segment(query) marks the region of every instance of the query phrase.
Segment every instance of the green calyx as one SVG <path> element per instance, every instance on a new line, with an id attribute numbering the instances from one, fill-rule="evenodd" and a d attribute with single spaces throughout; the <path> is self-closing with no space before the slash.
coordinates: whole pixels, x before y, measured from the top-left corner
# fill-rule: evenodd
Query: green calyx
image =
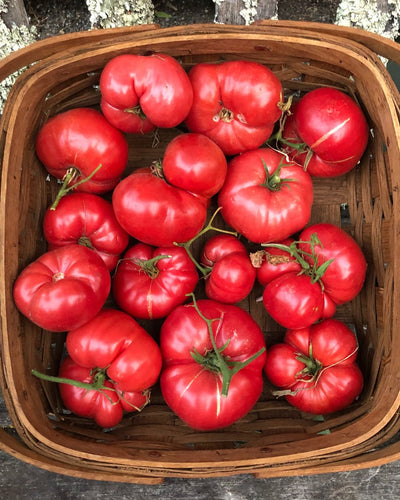
<path id="1" fill-rule="evenodd" d="M 318 265 L 318 256 L 315 249 L 316 244 L 322 248 L 321 243 L 318 238 L 317 233 L 313 233 L 310 238 L 310 241 L 296 241 L 289 245 L 285 245 L 277 243 L 265 243 L 261 245 L 264 247 L 271 247 L 280 249 L 286 252 L 298 262 L 302 268 L 301 273 L 309 276 L 313 284 L 317 282 L 320 284 L 323 290 L 323 284 L 321 280 L 327 269 L 334 259 L 330 259 Z M 309 244 L 311 249 L 311 253 L 298 248 L 298 243 Z M 305 258 L 307 256 L 309 260 Z"/>
<path id="2" fill-rule="evenodd" d="M 193 305 L 201 318 L 206 322 L 212 345 L 212 349 L 203 355 L 201 354 L 194 348 L 191 353 L 192 359 L 207 369 L 213 372 L 222 374 L 222 385 L 221 394 L 224 398 L 228 395 L 230 383 L 234 375 L 247 366 L 263 353 L 265 351 L 265 347 L 261 348 L 258 352 L 243 362 L 235 361 L 231 361 L 228 356 L 224 356 L 223 353 L 231 341 L 229 339 L 222 347 L 218 348 L 216 345 L 215 339 L 212 327 L 213 322 L 218 321 L 222 321 L 222 318 L 217 318 L 209 319 L 204 316 L 199 309 L 195 298 L 193 294 L 189 294 L 193 297 Z"/>

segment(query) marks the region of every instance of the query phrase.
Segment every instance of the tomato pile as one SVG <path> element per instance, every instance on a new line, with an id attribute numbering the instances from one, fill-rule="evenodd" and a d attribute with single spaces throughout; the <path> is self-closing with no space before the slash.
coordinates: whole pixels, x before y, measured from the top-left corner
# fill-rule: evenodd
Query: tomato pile
<path id="1" fill-rule="evenodd" d="M 314 177 L 332 177 L 345 174 L 357 165 L 367 146 L 369 129 L 364 114 L 353 99 L 335 88 L 317 88 L 285 103 L 282 84 L 270 69 L 256 62 L 237 60 L 216 64 L 198 63 L 187 73 L 177 60 L 165 54 L 139 55 L 128 54 L 112 58 L 100 74 L 100 110 L 81 107 L 56 114 L 43 125 L 36 138 L 36 154 L 49 174 L 59 179 L 60 191 L 43 218 L 43 231 L 49 249 L 21 271 L 12 288 L 16 306 L 29 320 L 47 331 L 66 333 L 66 354 L 55 377 L 32 370 L 35 376 L 58 383 L 64 406 L 77 415 L 94 419 L 100 427 L 113 428 L 127 412 L 142 410 L 150 401 L 151 388 L 158 382 L 166 404 L 188 425 L 197 430 L 212 430 L 229 426 L 247 414 L 261 396 L 266 378 L 277 388 L 274 392 L 302 411 L 321 415 L 346 408 L 361 394 L 364 378 L 356 363 L 358 346 L 355 334 L 346 324 L 334 318 L 337 306 L 354 299 L 364 286 L 367 264 L 361 248 L 346 231 L 330 223 L 310 224 Z M 178 127 L 178 135 L 167 144 L 162 160 L 127 173 L 129 154 L 127 134 L 148 134 L 156 129 Z M 287 331 L 282 342 L 268 347 L 267 334 L 240 304 L 258 284 L 263 289 L 262 300 L 266 313 Z M 142 325 L 141 320 L 160 323 L 158 341 Z M 213 202 L 218 208 L 208 217 Z"/>

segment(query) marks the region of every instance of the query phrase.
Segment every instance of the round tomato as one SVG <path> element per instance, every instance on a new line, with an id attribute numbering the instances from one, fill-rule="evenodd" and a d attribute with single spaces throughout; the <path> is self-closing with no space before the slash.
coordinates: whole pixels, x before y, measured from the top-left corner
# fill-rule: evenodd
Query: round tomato
<path id="1" fill-rule="evenodd" d="M 83 246 L 73 244 L 49 251 L 43 254 L 23 269 L 14 283 L 13 294 L 17 308 L 35 324 L 47 330 L 58 332 L 66 331 L 81 326 L 95 316 L 103 306 L 109 294 L 111 287 L 111 279 L 108 269 L 99 255 L 95 251 Z"/>
<path id="2" fill-rule="evenodd" d="M 246 311 L 234 305 L 224 304 L 210 300 L 200 300 L 196 303 L 179 306 L 173 310 L 164 322 L 161 329 L 160 344 L 164 364 L 160 379 L 162 393 L 167 404 L 188 426 L 200 430 L 213 430 L 231 425 L 250 411 L 260 396 L 263 388 L 262 370 L 266 357 L 264 336 L 259 326 Z"/>
<path id="3" fill-rule="evenodd" d="M 345 408 L 353 402 L 359 395 L 363 387 L 363 375 L 356 362 L 358 346 L 356 336 L 344 323 L 335 319 L 328 319 L 304 329 L 287 331 L 283 343 L 273 345 L 269 348 L 267 360 L 264 369 L 267 378 L 275 385 L 282 388 L 288 402 L 302 411 L 314 414 L 325 414 L 335 412 Z"/>
<path id="4" fill-rule="evenodd" d="M 328 87 L 320 87 L 309 92 L 302 97 L 299 102 L 292 106 L 291 112 L 286 121 L 282 134 L 284 148 L 293 160 L 303 165 L 312 176 L 325 177 L 334 177 L 346 173 L 356 166 L 365 151 L 368 142 L 369 130 L 367 120 L 361 109 L 351 97 L 336 89 Z M 291 147 L 291 143 L 297 146 Z"/>
<path id="5" fill-rule="evenodd" d="M 253 266 L 246 248 L 242 242 L 238 240 L 235 236 L 221 233 L 212 237 L 205 244 L 200 259 L 200 263 L 210 268 L 209 274 L 206 277 L 205 292 L 208 298 L 225 303 L 233 304 L 242 300 L 249 295 L 253 287 L 256 276 L 256 270 Z"/>
<path id="6" fill-rule="evenodd" d="M 218 203 L 221 208 L 222 216 L 229 225 L 252 242 L 261 243 L 283 240 L 303 228 L 309 221 L 313 199 L 313 188 L 310 175 L 294 162 L 287 162 L 286 156 L 270 148 L 262 148 L 244 153 L 232 159 L 228 165 L 228 173 L 224 184 L 218 196 Z"/>
<path id="7" fill-rule="evenodd" d="M 67 176 L 69 187 L 73 186 L 77 191 L 91 192 L 101 194 L 113 189 L 120 179 L 128 161 L 128 145 L 124 135 L 107 121 L 102 114 L 91 108 L 76 108 L 58 114 L 49 119 L 39 131 L 36 141 L 36 151 L 39 158 L 49 173 L 58 179 L 63 179 Z"/>
<path id="8" fill-rule="evenodd" d="M 234 155 L 252 149 L 260 147 L 270 136 L 275 123 L 281 117 L 282 86 L 279 80 L 270 69 L 260 63 L 242 60 L 224 62 L 219 64 L 205 63 L 199 63 L 190 70 L 189 77 L 193 87 L 193 104 L 186 120 L 186 124 L 190 131 L 207 135 L 219 145 L 226 155 Z"/>
<path id="9" fill-rule="evenodd" d="M 187 191 L 168 184 L 163 178 L 158 177 L 151 168 L 136 170 L 120 182 L 113 191 L 112 203 L 115 214 L 121 226 L 133 237 L 152 246 L 169 246 L 175 243 L 185 242 L 197 234 L 205 223 L 207 214 L 207 204 L 202 197 L 197 196 Z"/>
<path id="10" fill-rule="evenodd" d="M 97 195 L 89 193 L 72 193 L 60 200 L 55 210 L 50 208 L 46 211 L 43 223 L 44 235 L 51 249 L 75 243 L 86 246 L 94 250 L 99 254 L 110 271 L 114 269 L 117 264 L 120 255 L 127 247 L 130 237 L 118 222 L 113 211 L 111 203 Z"/>
<path id="11" fill-rule="evenodd" d="M 187 295 L 193 292 L 199 278 L 196 267 L 184 248 L 178 246 L 162 247 L 155 248 L 147 244 L 139 243 L 128 249 L 119 264 L 113 279 L 113 295 L 119 307 L 134 317 L 144 319 L 152 319 L 165 317 L 175 307 L 187 301 Z"/>
<path id="12" fill-rule="evenodd" d="M 178 135 L 168 144 L 163 157 L 162 166 L 163 174 L 168 182 L 173 185 L 182 189 L 210 198 L 216 194 L 221 188 L 225 180 L 227 169 L 227 161 L 225 156 L 220 147 L 205 135 L 192 133 Z"/>
<path id="13" fill-rule="evenodd" d="M 168 128 L 178 126 L 186 117 L 192 104 L 193 96 L 193 90 L 188 75 L 176 59 L 166 54 L 155 53 L 150 55 L 125 54 L 114 57 L 105 66 L 100 77 L 101 105 L 102 111 L 109 122 L 117 128 L 129 133 L 146 133 L 157 127 Z"/>

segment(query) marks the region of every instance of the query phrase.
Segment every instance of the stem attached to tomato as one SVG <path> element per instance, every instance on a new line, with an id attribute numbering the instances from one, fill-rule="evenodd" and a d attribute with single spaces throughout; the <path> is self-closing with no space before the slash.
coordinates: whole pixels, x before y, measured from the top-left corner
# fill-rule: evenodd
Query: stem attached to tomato
<path id="1" fill-rule="evenodd" d="M 322 247 L 321 243 L 318 238 L 317 233 L 313 233 L 310 238 L 310 241 L 294 241 L 290 246 L 278 243 L 263 243 L 262 247 L 271 247 L 279 249 L 289 253 L 289 255 L 295 258 L 297 262 L 301 265 L 303 274 L 310 276 L 312 284 L 319 282 L 323 290 L 323 284 L 321 280 L 328 267 L 334 260 L 333 258 L 318 265 L 318 256 L 315 250 L 315 246 L 318 245 Z M 299 243 L 309 244 L 311 248 L 311 253 L 302 250 L 297 247 Z M 313 263 L 311 264 L 303 257 L 309 257 Z"/>
<path id="2" fill-rule="evenodd" d="M 157 277 L 160 271 L 157 264 L 160 260 L 173 257 L 170 255 L 158 255 L 150 259 L 140 259 L 138 258 L 130 259 L 133 263 L 141 268 L 149 277 L 153 279 Z"/>
<path id="3" fill-rule="evenodd" d="M 55 210 L 61 198 L 67 194 L 78 186 L 86 182 L 92 178 L 102 166 L 102 164 L 100 164 L 86 177 L 75 183 L 71 185 L 71 182 L 79 175 L 79 171 L 74 167 L 69 168 L 66 173 L 63 179 L 63 183 L 53 203 L 50 208 L 50 210 Z"/>
<path id="4" fill-rule="evenodd" d="M 206 368 L 212 371 L 217 372 L 222 374 L 222 384 L 221 395 L 225 398 L 228 394 L 230 383 L 234 375 L 252 362 L 265 351 L 265 347 L 261 348 L 258 352 L 243 362 L 235 361 L 231 361 L 226 357 L 221 354 L 229 344 L 230 340 L 228 340 L 220 349 L 216 345 L 215 338 L 213 333 L 212 324 L 215 321 L 222 321 L 224 317 L 211 319 L 205 317 L 201 312 L 198 307 L 194 294 L 187 294 L 193 298 L 193 305 L 201 318 L 206 322 L 213 348 L 213 351 L 208 352 L 204 355 L 201 355 L 195 348 L 191 353 L 192 358 L 197 362 Z"/>
<path id="5" fill-rule="evenodd" d="M 221 233 L 230 234 L 234 236 L 238 236 L 238 233 L 229 230 L 225 230 L 215 226 L 213 226 L 213 222 L 218 213 L 223 207 L 218 207 L 210 219 L 207 225 L 198 233 L 193 237 L 187 241 L 180 243 L 174 242 L 174 245 L 184 247 L 189 257 L 195 265 L 199 271 L 204 275 L 202 276 L 207 276 L 210 272 L 212 268 L 201 266 L 194 257 L 190 249 L 191 246 L 195 240 L 196 240 L 208 231 L 213 230 Z"/>

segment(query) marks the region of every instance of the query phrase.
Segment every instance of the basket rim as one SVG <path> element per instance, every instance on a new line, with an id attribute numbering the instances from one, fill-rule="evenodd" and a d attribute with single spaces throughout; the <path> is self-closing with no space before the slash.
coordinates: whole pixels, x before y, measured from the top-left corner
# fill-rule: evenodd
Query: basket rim
<path id="1" fill-rule="evenodd" d="M 15 116 L 7 116 L 8 121 L 7 134 L 5 140 L 5 154 L 10 154 L 12 133 L 16 124 L 17 116 L 17 111 L 22 113 L 20 109 L 25 99 L 33 85 L 38 85 L 41 78 L 47 72 L 56 70 L 61 66 L 65 67 L 66 63 L 73 65 L 78 59 L 82 59 L 82 51 L 79 52 L 79 56 L 74 54 L 75 51 L 71 49 L 63 52 L 53 57 L 61 60 L 56 64 L 52 64 L 52 56 L 41 65 L 39 63 L 29 74 L 29 78 L 21 80 L 19 91 L 13 104 L 13 112 Z M 351 52 L 349 47 L 360 47 L 359 51 L 363 56 L 362 64 L 369 65 L 387 92 L 388 106 L 391 111 L 390 116 L 393 117 L 396 111 L 396 107 L 393 101 L 388 96 L 393 94 L 393 90 L 387 77 L 377 73 L 376 66 L 376 59 L 358 44 L 352 41 L 343 42 L 340 38 L 335 41 L 331 40 L 326 43 L 325 47 L 336 48 L 336 50 L 347 51 Z M 369 431 L 356 439 L 354 438 L 349 442 L 353 446 L 367 440 L 371 437 L 388 422 L 397 411 L 400 405 L 400 393 L 395 394 L 389 389 L 385 389 L 387 396 L 386 401 L 389 406 L 389 411 L 379 410 L 383 415 L 378 416 L 378 421 L 373 426 L 369 426 L 369 422 L 372 418 L 372 413 L 375 419 L 376 410 L 363 419 L 366 427 Z M 335 443 L 327 436 L 307 439 L 307 443 L 321 442 L 325 442 L 324 447 L 318 449 L 318 455 L 337 452 L 341 450 L 343 446 L 343 442 L 337 443 L 338 431 L 333 434 Z M 1 359 L 5 370 L 4 379 L 2 382 L 6 386 L 11 398 L 14 403 L 18 401 L 18 397 L 12 376 L 12 367 L 9 360 L 4 360 L 3 353 L 1 353 Z M 5 241 L 6 203 L 5 196 L 1 196 L 0 208 L 2 216 L 1 228 L 2 250 L 0 264 L 3 269 L 6 267 L 5 248 Z M 22 410 L 17 403 L 15 406 L 15 411 L 23 427 L 25 427 L 34 438 L 43 442 L 47 445 L 47 439 L 43 440 L 43 436 L 34 429 L 30 428 L 30 423 L 24 414 L 21 414 Z M 162 38 L 158 36 L 154 44 L 159 45 L 167 42 L 172 43 L 185 39 L 189 36 L 194 37 L 208 36 L 208 40 L 211 36 L 208 32 L 205 36 L 202 31 L 201 33 L 189 35 L 179 35 L 171 37 L 165 37 L 164 42 Z M 278 463 L 273 457 L 269 449 L 267 458 L 263 452 L 259 458 L 251 458 L 246 462 L 249 466 L 258 464 L 263 465 L 267 464 Z M 146 31 L 142 36 L 138 35 L 135 38 L 135 48 L 142 47 L 148 48 L 151 37 L 147 37 L 148 33 Z M 247 37 L 251 36 L 255 39 L 267 38 L 271 40 L 278 38 L 278 34 L 246 32 L 242 37 Z M 310 458 L 308 451 L 292 456 L 289 449 L 288 452 L 283 458 L 286 460 L 299 461 L 305 458 Z M 158 463 L 154 456 L 147 458 L 148 462 L 144 461 L 142 457 L 138 459 L 138 465 L 143 466 L 146 462 L 150 467 L 154 468 Z M 7 322 L 5 313 L 2 318 L 3 331 L 2 335 L 5 340 L 3 352 L 7 349 Z M 188 461 L 187 451 L 184 451 L 185 457 L 181 458 L 181 462 L 177 467 L 188 468 L 193 467 L 193 462 Z M 310 44 L 310 38 L 308 34 L 304 39 L 299 35 L 291 34 L 293 44 L 300 39 L 306 40 Z M 100 53 L 106 49 L 104 47 L 88 51 L 87 57 L 93 57 L 93 54 Z M 392 329 L 400 324 L 400 313 L 398 310 L 397 315 L 394 315 Z M 226 465 L 228 462 L 224 452 L 218 451 L 219 459 Z M 3 172 L 2 191 L 2 195 L 8 170 L 7 164 Z M 178 463 L 160 462 L 159 465 L 161 467 L 168 463 L 168 467 L 176 468 Z M 394 210 L 394 227 L 400 229 L 400 223 Z M 200 464 L 201 467 L 212 467 L 216 462 L 209 462 L 205 461 Z M 394 344 L 396 348 L 392 353 L 393 356 L 399 354 L 400 346 L 399 342 Z M 130 458 L 120 462 L 125 465 L 131 465 L 136 462 Z M 3 312 L 7 310 L 7 304 L 2 296 L 1 303 L 1 308 Z M 229 31 L 222 34 L 213 34 L 214 38 L 224 39 Z M 400 128 L 397 120 L 395 128 L 397 138 L 400 139 Z M 118 50 L 125 50 L 129 42 L 121 42 L 122 47 Z M 392 373 L 392 379 L 396 382 L 398 387 L 399 377 Z M 353 430 L 354 424 L 350 424 L 346 429 L 345 435 L 349 433 L 349 429 Z M 394 194 L 394 201 L 398 199 L 397 190 Z M 396 259 L 396 270 L 400 264 L 399 259 Z M 233 465 L 238 461 L 230 460 L 228 464 Z M 65 448 L 66 452 L 71 456 L 71 449 Z M 239 33 L 231 33 L 231 37 L 237 37 Z M 105 457 L 93 455 L 97 460 Z M 397 248 L 394 248 L 394 255 L 398 255 Z M 332 445 L 326 445 L 326 441 L 332 441 Z M 320 36 L 311 39 L 320 41 Z M 201 451 L 196 450 L 196 454 L 202 455 Z M 175 456 L 179 456 L 180 452 L 174 452 Z M 111 456 L 111 460 L 115 463 L 115 458 Z M 203 455 L 211 454 L 208 450 Z M 107 46 L 115 44 L 115 40 Z M 266 458 L 274 459 L 269 462 Z M 281 455 L 278 462 L 282 461 Z M 250 449 L 254 454 L 254 448 Z M 239 461 L 243 465 L 243 459 Z M 161 34 L 158 30 L 156 34 Z M 399 156 L 398 150 L 396 155 Z M 51 443 L 49 445 L 51 449 Z"/>

